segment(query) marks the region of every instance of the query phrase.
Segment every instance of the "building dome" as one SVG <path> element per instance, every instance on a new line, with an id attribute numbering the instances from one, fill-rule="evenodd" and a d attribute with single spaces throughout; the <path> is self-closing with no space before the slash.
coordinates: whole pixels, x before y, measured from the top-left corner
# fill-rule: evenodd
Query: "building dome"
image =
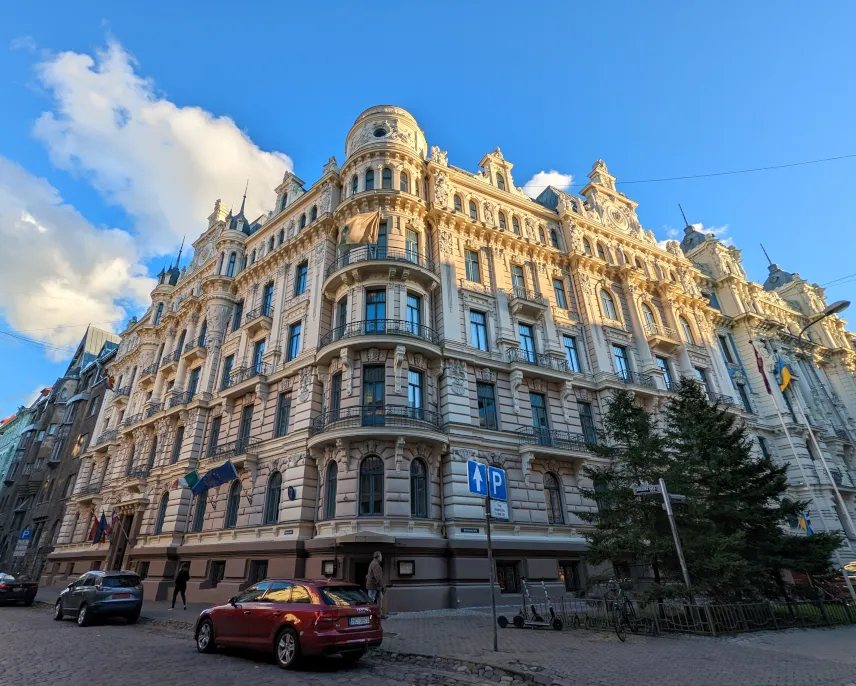
<path id="1" fill-rule="evenodd" d="M 368 108 L 357 119 L 346 137 L 346 157 L 376 148 L 396 147 L 400 146 L 408 149 L 424 159 L 427 154 L 427 142 L 414 117 L 404 109 L 394 106 L 382 105 Z"/>
<path id="2" fill-rule="evenodd" d="M 790 282 L 794 279 L 794 274 L 788 272 L 780 268 L 778 264 L 771 264 L 768 266 L 769 274 L 763 285 L 764 290 L 771 291 L 776 289 Z"/>

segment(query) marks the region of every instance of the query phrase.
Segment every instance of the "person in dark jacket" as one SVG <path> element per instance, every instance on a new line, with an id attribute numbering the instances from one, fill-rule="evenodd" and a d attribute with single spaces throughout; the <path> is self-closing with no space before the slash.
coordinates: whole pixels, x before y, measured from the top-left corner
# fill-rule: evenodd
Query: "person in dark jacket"
<path id="1" fill-rule="evenodd" d="M 176 575 L 172 603 L 170 610 L 174 609 L 176 600 L 180 592 L 184 608 L 186 611 L 186 589 L 189 578 L 189 564 L 184 562 L 180 567 Z"/>

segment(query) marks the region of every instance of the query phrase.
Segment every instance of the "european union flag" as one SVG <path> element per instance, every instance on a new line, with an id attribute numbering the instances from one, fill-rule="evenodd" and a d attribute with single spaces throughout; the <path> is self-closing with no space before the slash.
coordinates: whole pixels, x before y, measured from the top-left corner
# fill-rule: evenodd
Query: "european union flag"
<path id="1" fill-rule="evenodd" d="M 238 474 L 232 462 L 227 460 L 225 463 L 209 471 L 198 481 L 192 486 L 192 494 L 197 495 L 206 491 L 211 488 L 215 488 L 223 484 L 228 483 L 238 478 Z"/>

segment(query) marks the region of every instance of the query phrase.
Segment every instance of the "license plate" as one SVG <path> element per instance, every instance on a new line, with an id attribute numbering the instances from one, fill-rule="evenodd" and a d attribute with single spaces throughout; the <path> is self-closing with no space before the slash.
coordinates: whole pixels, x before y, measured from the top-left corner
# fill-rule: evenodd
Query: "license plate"
<path id="1" fill-rule="evenodd" d="M 115 593 L 117 594 L 112 594 L 112 599 L 127 599 L 131 597 L 129 593 Z"/>
<path id="2" fill-rule="evenodd" d="M 349 617 L 349 626 L 363 626 L 371 624 L 371 618 L 367 616 L 363 617 Z"/>

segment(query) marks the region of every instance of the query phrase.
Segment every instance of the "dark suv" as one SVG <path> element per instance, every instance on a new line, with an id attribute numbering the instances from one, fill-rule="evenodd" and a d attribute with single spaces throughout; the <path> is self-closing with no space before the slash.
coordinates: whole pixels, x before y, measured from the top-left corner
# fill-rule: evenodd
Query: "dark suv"
<path id="1" fill-rule="evenodd" d="M 129 623 L 135 623 L 140 615 L 143 599 L 143 590 L 140 577 L 132 571 L 120 571 L 108 572 L 96 570 L 83 574 L 62 591 L 55 605 L 54 620 L 60 620 L 66 615 L 76 616 L 78 626 L 86 626 L 95 617 L 120 616 L 126 618 Z"/>
<path id="2" fill-rule="evenodd" d="M 197 649 L 201 652 L 212 652 L 220 645 L 250 648 L 274 653 L 280 666 L 287 669 L 295 666 L 303 655 L 340 655 L 348 662 L 355 662 L 371 647 L 379 646 L 383 639 L 379 610 L 357 585 L 331 581 L 311 581 L 299 579 L 265 580 L 249 588 L 238 596 L 231 598 L 228 604 L 204 610 L 197 620 L 195 631 Z"/>

